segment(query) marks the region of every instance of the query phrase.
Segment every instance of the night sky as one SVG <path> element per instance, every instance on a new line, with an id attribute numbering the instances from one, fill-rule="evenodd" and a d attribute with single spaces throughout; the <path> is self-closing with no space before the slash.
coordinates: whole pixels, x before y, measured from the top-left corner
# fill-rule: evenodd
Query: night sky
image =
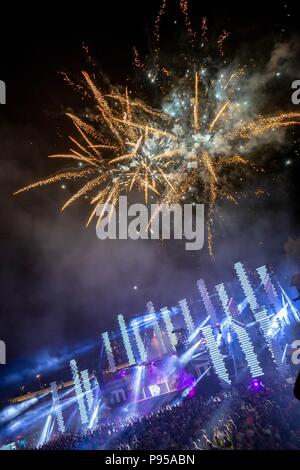
<path id="1" fill-rule="evenodd" d="M 160 1 L 139 1 L 117 2 L 113 0 L 97 7 L 69 2 L 69 8 L 50 2 L 49 6 L 35 12 L 30 8 L 7 13 L 6 19 L 0 19 L 12 26 L 0 32 L 0 79 L 7 83 L 7 104 L 0 107 L 1 268 L 0 273 L 1 299 L 1 319 L 0 338 L 7 344 L 7 366 L 1 366 L 0 373 L 4 381 L 1 392 L 17 390 L 23 379 L 7 380 L 17 364 L 42 361 L 46 354 L 56 356 L 66 347 L 71 349 L 91 340 L 96 343 L 102 331 L 117 328 L 116 317 L 120 312 L 128 317 L 145 312 L 145 304 L 150 300 L 159 308 L 176 304 L 179 299 L 197 297 L 196 281 L 201 277 L 215 284 L 233 278 L 233 264 L 240 260 L 254 268 L 267 262 L 273 263 L 283 274 L 297 267 L 286 256 L 284 246 L 288 237 L 299 238 L 299 176 L 300 159 L 298 155 L 300 131 L 296 129 L 287 146 L 275 152 L 269 160 L 264 182 L 271 196 L 262 200 L 246 199 L 237 207 L 225 203 L 219 207 L 224 219 L 216 225 L 214 259 L 208 255 L 207 246 L 201 252 L 187 253 L 181 243 L 162 243 L 155 241 L 98 241 L 93 225 L 85 229 L 87 213 L 84 201 L 77 203 L 61 214 L 60 208 L 70 193 L 68 186 L 64 191 L 58 184 L 13 197 L 12 193 L 21 187 L 56 170 L 59 162 L 46 159 L 49 154 L 60 152 L 67 148 L 66 136 L 71 128 L 63 113 L 69 109 L 77 110 L 83 107 L 78 95 L 64 83 L 59 72 L 65 71 L 77 77 L 84 66 L 83 43 L 87 45 L 100 70 L 114 83 L 123 83 L 132 73 L 132 50 L 135 45 L 142 53 L 147 51 L 153 23 Z M 300 79 L 296 64 L 300 64 L 297 47 L 299 15 L 291 2 L 276 2 L 276 6 L 263 8 L 260 2 L 241 2 L 239 8 L 228 2 L 194 2 L 192 18 L 194 27 L 206 15 L 212 37 L 223 29 L 230 30 L 231 36 L 224 47 L 228 58 L 246 55 L 260 61 L 268 60 L 275 44 L 288 41 L 295 49 L 293 75 L 281 78 L 274 86 L 274 100 L 290 111 L 300 111 L 291 102 L 291 80 Z M 180 32 L 180 18 L 175 0 L 170 0 L 170 19 L 163 27 L 162 40 L 170 46 Z"/>

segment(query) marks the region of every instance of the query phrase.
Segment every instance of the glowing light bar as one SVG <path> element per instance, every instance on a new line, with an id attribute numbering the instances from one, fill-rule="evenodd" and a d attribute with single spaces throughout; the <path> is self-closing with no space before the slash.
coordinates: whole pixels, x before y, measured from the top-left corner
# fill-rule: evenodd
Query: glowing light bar
<path id="1" fill-rule="evenodd" d="M 256 269 L 257 272 L 264 287 L 264 289 L 271 303 L 274 305 L 278 302 L 279 298 L 278 294 L 272 282 L 271 277 L 268 271 L 266 266 L 265 265 Z"/>
<path id="2" fill-rule="evenodd" d="M 281 375 L 284 375 L 287 370 L 287 366 L 285 358 L 282 354 L 282 349 L 280 345 L 273 339 L 272 334 L 272 322 L 269 317 L 266 309 L 263 308 L 255 314 L 255 319 L 260 325 L 263 334 L 273 359 L 275 362 Z"/>
<path id="3" fill-rule="evenodd" d="M 84 399 L 84 396 L 81 383 L 80 380 L 77 364 L 75 359 L 70 360 L 70 365 L 72 373 L 77 402 L 78 403 L 81 420 L 82 424 L 86 424 L 88 421 L 88 417 Z"/>
<path id="4" fill-rule="evenodd" d="M 177 339 L 175 334 L 173 333 L 174 327 L 171 319 L 169 310 L 166 307 L 161 309 L 162 317 L 164 321 L 166 328 L 167 333 L 173 350 L 175 350 L 175 347 L 177 343 Z"/>
<path id="5" fill-rule="evenodd" d="M 222 385 L 230 385 L 231 383 L 228 372 L 226 368 L 224 360 L 215 340 L 212 327 L 211 325 L 208 325 L 204 327 L 203 326 L 202 331 L 203 335 L 206 341 L 206 344 L 212 361 L 212 365 L 216 373 L 220 380 Z"/>
<path id="6" fill-rule="evenodd" d="M 252 312 L 254 313 L 255 311 L 259 306 L 256 298 L 255 293 L 251 285 L 244 267 L 242 263 L 240 262 L 239 262 L 234 265 L 234 267 L 237 275 L 240 282 L 245 295 L 250 306 Z"/>
<path id="7" fill-rule="evenodd" d="M 205 280 L 201 279 L 197 281 L 197 285 L 201 295 L 201 297 L 208 315 L 210 316 L 212 325 L 215 326 L 218 322 L 215 310 L 210 298 L 209 294 L 204 281 Z"/>
<path id="8" fill-rule="evenodd" d="M 148 357 L 144 344 L 139 331 L 139 326 L 137 321 L 135 320 L 132 321 L 132 326 L 135 337 L 136 343 L 137 343 L 137 347 L 139 352 L 140 358 L 142 362 L 146 362 Z"/>
<path id="9" fill-rule="evenodd" d="M 238 308 L 234 302 L 233 297 L 229 298 L 225 285 L 223 283 L 216 286 L 215 287 L 217 291 L 219 297 L 224 311 L 228 318 L 229 317 L 234 317 L 239 314 L 239 312 Z"/>
<path id="10" fill-rule="evenodd" d="M 136 367 L 135 366 L 135 371 L 132 383 L 133 397 L 133 401 L 137 403 L 140 394 L 141 388 L 142 380 L 145 373 L 145 367 L 144 365 L 140 365 Z M 136 408 L 134 406 L 134 412 L 136 412 Z"/>
<path id="11" fill-rule="evenodd" d="M 81 375 L 83 387 L 84 389 L 88 407 L 89 412 L 91 410 L 93 406 L 94 398 L 93 392 L 91 388 L 91 384 L 90 382 L 88 370 L 87 369 L 82 371 L 81 371 L 80 375 Z"/>
<path id="12" fill-rule="evenodd" d="M 224 284 L 220 284 L 220 285 L 215 286 L 216 289 L 219 297 L 221 301 L 223 309 L 225 313 L 228 317 L 231 317 L 231 312 L 229 306 L 229 298 Z"/>
<path id="13" fill-rule="evenodd" d="M 155 318 L 153 323 L 153 327 L 155 334 L 156 337 L 160 346 L 160 347 L 162 354 L 166 353 L 166 349 L 161 331 L 159 325 L 154 308 L 153 304 L 152 302 L 148 302 L 147 305 L 147 309 L 150 315 L 155 315 Z"/>
<path id="14" fill-rule="evenodd" d="M 50 384 L 51 391 L 53 403 L 53 409 L 55 413 L 59 432 L 63 433 L 65 432 L 65 428 L 63 416 L 62 414 L 60 402 L 57 390 L 57 385 L 55 381 L 51 383 Z"/>
<path id="15" fill-rule="evenodd" d="M 286 301 L 292 313 L 293 317 L 296 322 L 299 322 L 300 320 L 300 316 L 299 312 L 294 306 L 291 300 L 287 294 L 284 290 L 280 284 L 280 288 L 282 293 L 282 299 L 286 299 Z M 282 304 L 284 307 L 285 303 L 284 300 L 282 300 Z M 290 321 L 289 322 L 290 324 Z"/>
<path id="16" fill-rule="evenodd" d="M 232 320 L 231 325 L 233 329 L 237 335 L 241 348 L 245 355 L 245 358 L 250 370 L 250 373 L 253 378 L 258 377 L 264 375 L 264 373 L 261 367 L 256 354 L 255 354 L 253 346 L 249 335 L 245 328 L 236 323 Z"/>
<path id="17" fill-rule="evenodd" d="M 249 335 L 245 328 L 239 324 L 237 324 L 232 316 L 232 312 L 230 308 L 230 301 L 224 284 L 219 284 L 216 288 L 223 307 L 225 313 L 230 322 L 231 326 L 236 333 L 243 352 L 244 352 L 246 361 L 247 361 L 252 377 L 256 377 L 264 375 L 263 371 L 260 366 L 258 359 L 256 355 Z"/>
<path id="18" fill-rule="evenodd" d="M 48 441 L 51 434 L 51 413 L 47 418 L 41 434 L 38 441 L 38 447 L 42 446 L 44 444 Z"/>
<path id="19" fill-rule="evenodd" d="M 188 340 L 191 344 L 192 343 L 199 333 L 203 326 L 204 326 L 209 322 L 210 318 L 210 316 L 207 316 L 205 320 L 197 327 L 189 337 Z"/>
<path id="20" fill-rule="evenodd" d="M 199 346 L 201 342 L 201 339 L 197 342 L 180 356 L 179 361 L 182 365 L 186 365 L 194 356 L 194 352 L 196 351 Z"/>
<path id="21" fill-rule="evenodd" d="M 100 398 L 99 400 L 93 411 L 88 427 L 88 429 L 93 429 L 94 427 L 97 423 L 98 413 L 100 405 L 100 400 L 101 402 Z"/>
<path id="22" fill-rule="evenodd" d="M 104 332 L 103 334 L 102 332 L 102 338 L 104 345 L 108 361 L 111 372 L 115 372 L 116 370 L 116 366 L 115 362 L 111 345 L 108 332 Z"/>
<path id="23" fill-rule="evenodd" d="M 127 329 L 123 315 L 118 315 L 118 321 L 120 328 L 122 336 L 128 359 L 129 365 L 134 365 L 136 362 L 131 345 L 131 344 Z"/>
<path id="24" fill-rule="evenodd" d="M 194 332 L 195 328 L 195 325 L 188 306 L 187 301 L 188 300 L 184 299 L 179 301 L 179 304 L 181 308 L 186 326 L 189 334 L 190 335 Z"/>

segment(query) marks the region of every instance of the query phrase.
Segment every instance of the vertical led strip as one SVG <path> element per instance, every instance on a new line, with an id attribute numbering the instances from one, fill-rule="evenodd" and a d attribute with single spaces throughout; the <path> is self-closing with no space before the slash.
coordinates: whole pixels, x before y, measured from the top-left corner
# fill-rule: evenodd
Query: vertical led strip
<path id="1" fill-rule="evenodd" d="M 133 331 L 134 333 L 137 346 L 139 352 L 140 358 L 142 362 L 146 362 L 147 360 L 147 353 L 142 339 L 139 330 L 139 326 L 137 320 L 133 320 L 131 324 L 132 324 Z"/>
<path id="2" fill-rule="evenodd" d="M 189 336 L 193 333 L 195 329 L 195 325 L 188 306 L 187 301 L 188 300 L 184 299 L 179 301 L 179 304 L 181 308 L 186 326 L 188 331 Z"/>
<path id="3" fill-rule="evenodd" d="M 77 402 L 78 402 L 79 410 L 82 424 L 86 424 L 88 421 L 88 417 L 86 408 L 84 400 L 84 396 L 80 379 L 77 364 L 74 358 L 70 361 L 70 365 L 72 373 Z"/>
<path id="4" fill-rule="evenodd" d="M 253 289 L 251 285 L 244 267 L 242 263 L 240 262 L 239 262 L 234 265 L 234 267 L 237 275 L 240 282 L 245 295 L 250 306 L 252 312 L 254 313 L 255 311 L 259 306 Z"/>
<path id="5" fill-rule="evenodd" d="M 131 345 L 131 344 L 127 329 L 123 315 L 118 315 L 118 321 L 120 328 L 124 345 L 125 347 L 128 359 L 129 365 L 134 365 L 136 362 Z"/>
<path id="6" fill-rule="evenodd" d="M 256 355 L 248 333 L 245 329 L 236 323 L 232 322 L 232 326 L 238 337 L 239 342 L 241 346 L 241 348 L 245 355 L 246 360 L 250 369 L 250 373 L 253 378 L 258 377 L 264 375 L 264 373 L 260 366 L 258 359 Z"/>
<path id="7" fill-rule="evenodd" d="M 224 361 L 223 357 L 219 349 L 214 336 L 212 327 L 211 325 L 207 325 L 201 330 L 206 341 L 206 343 L 212 362 L 213 367 L 222 384 L 230 385 L 231 383 Z"/>
<path id="8" fill-rule="evenodd" d="M 104 332 L 103 334 L 102 332 L 102 338 L 104 345 L 106 353 L 107 359 L 108 359 L 109 367 L 111 372 L 115 372 L 116 370 L 116 366 L 115 362 L 111 345 L 108 332 Z"/>
<path id="9" fill-rule="evenodd" d="M 218 323 L 215 310 L 207 290 L 205 283 L 203 279 L 201 279 L 197 281 L 197 285 L 200 292 L 201 296 L 203 302 L 208 315 L 209 315 L 211 320 L 211 324 L 214 326 Z"/>
<path id="10" fill-rule="evenodd" d="M 63 433 L 65 432 L 65 428 L 63 416 L 62 414 L 60 402 L 57 391 L 57 385 L 55 381 L 51 383 L 50 384 L 51 391 L 53 403 L 53 409 L 55 413 L 59 432 Z"/>
<path id="11" fill-rule="evenodd" d="M 153 324 L 153 328 L 157 339 L 160 346 L 161 352 L 162 354 L 166 353 L 166 349 L 161 331 L 159 325 L 154 308 L 153 304 L 150 300 L 147 304 L 147 309 L 149 313 L 150 314 L 155 316 L 155 318 Z"/>
<path id="12" fill-rule="evenodd" d="M 264 375 L 263 371 L 260 366 L 260 364 L 256 355 L 249 335 L 245 328 L 241 326 L 234 322 L 230 308 L 230 303 L 228 295 L 224 283 L 216 286 L 217 291 L 222 304 L 222 306 L 227 317 L 230 321 L 231 326 L 237 335 L 241 348 L 245 355 L 245 358 L 250 369 L 251 376 L 256 377 Z"/>
<path id="13" fill-rule="evenodd" d="M 232 297 L 230 299 L 229 297 L 225 286 L 223 283 L 216 286 L 215 287 L 216 289 L 222 305 L 222 307 L 227 317 L 231 317 L 233 318 L 240 314 L 237 306 Z"/>
<path id="14" fill-rule="evenodd" d="M 88 370 L 84 370 L 79 374 L 81 374 L 82 382 L 85 393 L 86 398 L 89 412 L 91 410 L 93 405 L 94 399 L 93 393 L 91 387 Z"/>
<path id="15" fill-rule="evenodd" d="M 257 272 L 264 287 L 264 289 L 271 303 L 271 304 L 276 305 L 279 299 L 279 297 L 274 285 L 273 285 L 270 274 L 269 273 L 266 266 L 265 265 L 256 269 Z"/>
<path id="16" fill-rule="evenodd" d="M 175 350 L 175 347 L 177 343 L 177 339 L 175 334 L 173 332 L 174 328 L 170 315 L 169 309 L 166 307 L 160 310 L 162 314 L 162 317 L 164 321 L 166 328 L 167 333 L 173 350 Z"/>
<path id="17" fill-rule="evenodd" d="M 229 298 L 224 284 L 220 284 L 214 287 L 216 288 L 216 289 L 222 305 L 222 307 L 227 317 L 231 317 L 231 313 L 229 305 Z"/>
<path id="18" fill-rule="evenodd" d="M 285 375 L 286 369 L 287 371 L 287 366 L 285 358 L 282 354 L 282 350 L 279 344 L 274 340 L 270 331 L 272 326 L 272 322 L 268 316 L 266 308 L 261 308 L 255 315 L 256 320 L 259 324 L 273 359 L 275 362 L 281 375 Z"/>

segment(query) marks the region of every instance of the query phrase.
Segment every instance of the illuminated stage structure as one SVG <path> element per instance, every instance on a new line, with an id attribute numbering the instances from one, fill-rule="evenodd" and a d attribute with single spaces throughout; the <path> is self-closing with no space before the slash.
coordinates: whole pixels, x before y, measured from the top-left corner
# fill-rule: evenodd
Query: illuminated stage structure
<path id="1" fill-rule="evenodd" d="M 252 380 L 277 376 L 285 376 L 290 372 L 286 354 L 288 346 L 293 340 L 291 336 L 294 329 L 300 322 L 300 316 L 286 292 L 280 284 L 269 266 L 261 266 L 250 273 L 241 262 L 234 264 L 236 279 L 229 283 L 220 283 L 213 287 L 208 287 L 203 279 L 197 281 L 198 295 L 196 300 L 181 299 L 174 307 L 155 308 L 149 301 L 144 314 L 127 320 L 120 313 L 117 318 L 119 329 L 113 332 L 103 332 L 100 337 L 101 350 L 105 353 L 101 367 L 82 371 L 74 358 L 70 362 L 72 380 L 64 384 L 51 383 L 50 388 L 12 400 L 11 404 L 22 414 L 25 409 L 24 420 L 32 408 L 38 407 L 42 422 L 34 432 L 37 437 L 35 442 L 46 443 L 53 433 L 82 429 L 92 429 L 100 420 L 113 415 L 122 417 L 139 412 L 144 413 L 170 403 L 175 403 L 186 398 L 195 387 L 200 387 L 201 393 L 210 395 L 218 388 L 228 388 L 237 383 L 248 383 Z M 14 433 L 14 420 L 7 429 L 7 439 Z"/>
<path id="2" fill-rule="evenodd" d="M 286 374 L 286 359 L 282 361 L 284 346 L 282 339 L 278 341 L 277 335 L 284 336 L 284 327 L 288 326 L 300 321 L 300 315 L 291 302 L 284 298 L 286 294 L 267 266 L 262 266 L 256 269 L 254 282 L 250 278 L 243 264 L 239 261 L 234 266 L 240 288 L 238 296 L 243 298 L 241 302 L 234 298 L 224 283 L 216 285 L 210 295 L 203 278 L 197 282 L 202 302 L 197 301 L 189 305 L 187 299 L 179 300 L 179 307 L 165 308 L 156 311 L 151 301 L 147 305 L 148 314 L 130 321 L 126 327 L 122 314 L 118 317 L 120 325 L 121 340 L 125 346 L 128 358 L 128 362 L 121 365 L 122 368 L 144 363 L 157 359 L 163 355 L 173 354 L 176 350 L 177 340 L 174 332 L 175 328 L 185 328 L 188 334 L 189 344 L 193 346 L 201 333 L 205 341 L 199 348 L 208 353 L 214 371 L 222 384 L 231 384 L 225 362 L 226 354 L 222 354 L 218 342 L 221 336 L 228 355 L 233 356 L 231 343 L 235 341 L 240 350 L 241 359 L 237 362 L 244 364 L 243 373 L 247 368 L 247 372 L 251 378 L 262 377 L 265 373 L 260 362 L 259 353 L 255 347 L 255 336 L 259 335 L 264 344 L 264 349 L 268 349 L 273 361 L 274 368 L 281 374 Z M 112 373 L 116 371 L 109 341 L 109 333 L 105 332 L 102 336 L 107 357 L 107 374 Z M 200 328 L 204 311 L 208 315 L 207 325 Z M 246 321 L 246 313 L 252 315 L 251 321 Z M 157 351 L 153 347 L 153 343 L 157 343 Z M 282 328 L 278 327 L 278 322 L 281 322 Z"/>

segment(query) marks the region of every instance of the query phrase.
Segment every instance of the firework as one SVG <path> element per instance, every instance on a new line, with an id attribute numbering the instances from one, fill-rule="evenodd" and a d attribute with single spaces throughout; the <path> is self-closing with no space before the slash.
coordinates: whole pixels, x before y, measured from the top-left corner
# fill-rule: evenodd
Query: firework
<path id="1" fill-rule="evenodd" d="M 160 108 L 155 109 L 145 102 L 133 96 L 128 87 L 103 91 L 87 71 L 82 72 L 82 83 L 76 86 L 86 98 L 94 100 L 94 106 L 87 119 L 68 112 L 68 117 L 73 123 L 76 134 L 70 137 L 71 147 L 68 152 L 49 156 L 53 158 L 75 161 L 81 166 L 69 168 L 18 190 L 16 194 L 38 187 L 67 180 L 81 181 L 81 186 L 63 205 L 62 210 L 80 198 L 89 195 L 91 210 L 87 224 L 91 222 L 99 203 L 117 205 L 120 195 L 135 190 L 142 191 L 146 202 L 152 197 L 161 204 L 167 203 L 200 202 L 208 204 L 208 233 L 209 249 L 212 254 L 212 228 L 214 208 L 219 199 L 225 198 L 236 203 L 238 195 L 228 176 L 232 172 L 239 175 L 246 168 L 258 171 L 252 154 L 247 149 L 247 143 L 258 145 L 262 136 L 277 129 L 300 124 L 300 113 L 282 113 L 272 116 L 250 116 L 245 111 L 245 102 L 241 103 L 239 92 L 242 80 L 246 80 L 244 69 L 227 66 L 225 71 L 211 71 L 206 65 L 205 57 L 197 61 L 186 58 L 186 69 L 179 73 L 159 64 L 159 26 L 166 9 L 166 0 L 164 0 L 155 23 L 154 36 L 155 42 L 154 47 L 155 63 L 150 70 L 142 63 L 136 50 L 134 52 L 134 63 L 152 82 L 163 77 L 163 93 Z M 199 39 L 193 30 L 188 15 L 188 1 L 181 1 L 180 6 L 188 32 L 189 41 L 203 43 L 207 41 L 207 19 L 203 19 Z M 224 42 L 230 33 L 224 31 L 216 42 L 221 60 L 224 55 Z M 73 84 L 65 75 L 66 80 Z"/>

